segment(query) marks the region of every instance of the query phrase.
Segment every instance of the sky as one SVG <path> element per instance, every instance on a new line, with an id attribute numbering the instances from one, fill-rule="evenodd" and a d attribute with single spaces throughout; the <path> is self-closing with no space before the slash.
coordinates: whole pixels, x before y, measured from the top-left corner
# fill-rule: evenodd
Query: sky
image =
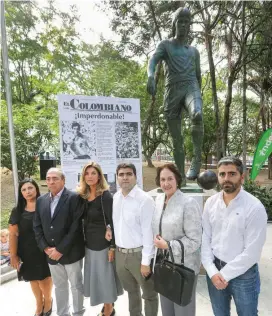
<path id="1" fill-rule="evenodd" d="M 106 39 L 118 39 L 118 37 L 111 31 L 110 26 L 110 20 L 111 18 L 110 13 L 107 14 L 101 11 L 96 5 L 102 1 L 86 0 L 79 0 L 75 1 L 69 0 L 55 0 L 56 5 L 61 11 L 68 12 L 71 5 L 77 5 L 78 11 L 80 18 L 80 22 L 77 26 L 77 30 L 81 35 L 84 41 L 93 44 L 98 44 L 101 34 Z"/>

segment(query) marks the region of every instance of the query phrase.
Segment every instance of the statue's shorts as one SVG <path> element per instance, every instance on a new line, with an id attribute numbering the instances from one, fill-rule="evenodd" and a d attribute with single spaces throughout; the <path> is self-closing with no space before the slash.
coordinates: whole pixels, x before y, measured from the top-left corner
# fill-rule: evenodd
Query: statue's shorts
<path id="1" fill-rule="evenodd" d="M 181 114 L 183 109 L 187 110 L 190 118 L 194 119 L 196 112 L 201 113 L 201 115 L 196 116 L 202 120 L 202 101 L 201 92 L 197 81 L 192 82 L 180 82 L 169 85 L 165 87 L 164 100 L 164 107 L 165 115 L 166 119 L 181 119 Z"/>

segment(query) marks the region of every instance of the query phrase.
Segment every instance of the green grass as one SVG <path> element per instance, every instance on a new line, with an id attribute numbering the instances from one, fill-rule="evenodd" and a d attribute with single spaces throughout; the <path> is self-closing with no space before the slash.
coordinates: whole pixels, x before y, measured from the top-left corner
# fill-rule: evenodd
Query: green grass
<path id="1" fill-rule="evenodd" d="M 2 208 L 1 213 L 1 226 L 0 224 L 1 229 L 8 228 L 8 222 L 11 210 L 9 209 L 3 210 Z"/>

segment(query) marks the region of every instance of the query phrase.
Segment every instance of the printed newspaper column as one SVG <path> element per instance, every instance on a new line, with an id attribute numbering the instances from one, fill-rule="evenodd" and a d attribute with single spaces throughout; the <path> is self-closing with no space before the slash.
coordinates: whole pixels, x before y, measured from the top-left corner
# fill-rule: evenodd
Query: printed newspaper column
<path id="1" fill-rule="evenodd" d="M 110 186 L 110 191 L 115 192 L 117 188 L 115 174 L 117 165 L 122 162 L 131 162 L 135 164 L 137 171 L 138 186 L 142 187 L 142 167 L 141 144 L 140 121 L 140 104 L 138 99 L 133 99 L 102 97 L 70 95 L 58 95 L 60 130 L 60 147 L 62 168 L 66 176 L 66 186 L 70 189 L 75 189 L 78 183 L 82 168 L 89 161 L 94 161 L 100 164 L 107 180 Z"/>

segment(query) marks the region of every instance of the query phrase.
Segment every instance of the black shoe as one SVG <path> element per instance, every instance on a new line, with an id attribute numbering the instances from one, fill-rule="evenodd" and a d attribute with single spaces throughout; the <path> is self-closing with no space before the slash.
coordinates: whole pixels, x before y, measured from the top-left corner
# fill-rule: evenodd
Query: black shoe
<path id="1" fill-rule="evenodd" d="M 44 312 L 40 315 L 45 316 L 50 316 L 52 314 L 53 300 L 52 298 L 51 306 L 50 310 L 46 311 L 48 312 Z"/>
<path id="2" fill-rule="evenodd" d="M 115 314 L 115 309 L 113 309 L 112 314 L 111 312 L 110 316 L 114 316 Z M 99 316 L 104 316 L 106 315 L 102 312 L 97 315 Z"/>
<path id="3" fill-rule="evenodd" d="M 104 311 L 104 307 L 103 307 L 100 314 L 97 315 L 99 316 L 105 316 Z M 111 314 L 110 315 L 110 316 L 114 316 L 115 314 L 115 310 L 113 307 L 113 310 Z M 114 302 L 113 305 L 114 307 Z"/>
<path id="4" fill-rule="evenodd" d="M 44 315 L 42 311 L 40 314 L 36 314 L 36 312 L 34 316 L 43 316 Z"/>
<path id="5" fill-rule="evenodd" d="M 104 311 L 104 310 L 104 305 L 101 311 L 102 315 Z M 113 308 L 114 307 L 114 303 L 112 303 Z M 114 314 L 113 313 L 113 315 L 114 315 Z"/>

